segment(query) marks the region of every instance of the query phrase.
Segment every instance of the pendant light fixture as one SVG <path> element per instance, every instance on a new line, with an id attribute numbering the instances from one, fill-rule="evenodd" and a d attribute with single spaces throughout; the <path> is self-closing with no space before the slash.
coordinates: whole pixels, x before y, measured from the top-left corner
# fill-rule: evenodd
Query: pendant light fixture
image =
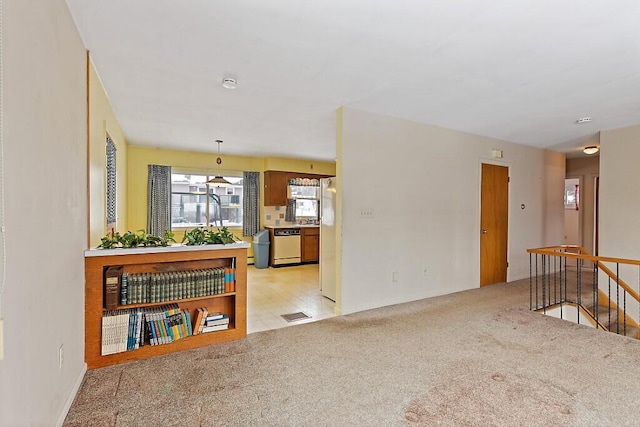
<path id="1" fill-rule="evenodd" d="M 215 141 L 218 145 L 218 156 L 216 160 L 218 167 L 218 174 L 211 179 L 206 182 L 207 185 L 224 186 L 232 184 L 225 179 L 222 175 L 220 171 L 220 165 L 222 164 L 222 160 L 220 156 L 220 144 L 224 141 L 220 140 Z"/>

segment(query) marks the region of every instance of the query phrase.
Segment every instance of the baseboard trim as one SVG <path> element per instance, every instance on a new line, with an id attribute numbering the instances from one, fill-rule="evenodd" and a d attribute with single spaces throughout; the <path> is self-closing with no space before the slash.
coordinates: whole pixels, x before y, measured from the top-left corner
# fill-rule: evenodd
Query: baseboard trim
<path id="1" fill-rule="evenodd" d="M 384 300 L 380 300 L 363 304 L 359 304 L 351 306 L 342 307 L 341 314 L 345 315 L 374 309 L 421 300 L 427 298 L 431 298 L 440 295 L 431 295 L 424 293 L 405 296 L 401 296 L 394 298 L 389 298 Z M 452 292 L 458 292 L 457 290 Z"/>
<path id="2" fill-rule="evenodd" d="M 85 375 L 87 371 L 87 365 L 88 364 L 84 363 L 74 386 L 66 401 L 62 411 L 56 423 L 56 427 L 62 427 L 70 409 L 73 402 L 75 398 L 78 393 Z"/>

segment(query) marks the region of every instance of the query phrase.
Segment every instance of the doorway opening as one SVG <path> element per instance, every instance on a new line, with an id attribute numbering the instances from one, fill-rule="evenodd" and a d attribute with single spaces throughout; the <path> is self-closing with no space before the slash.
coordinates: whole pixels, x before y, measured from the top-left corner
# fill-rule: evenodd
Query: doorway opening
<path id="1" fill-rule="evenodd" d="M 582 237 L 580 219 L 581 208 L 580 203 L 580 178 L 565 178 L 564 205 L 565 209 L 564 214 L 564 244 L 582 246 Z"/>

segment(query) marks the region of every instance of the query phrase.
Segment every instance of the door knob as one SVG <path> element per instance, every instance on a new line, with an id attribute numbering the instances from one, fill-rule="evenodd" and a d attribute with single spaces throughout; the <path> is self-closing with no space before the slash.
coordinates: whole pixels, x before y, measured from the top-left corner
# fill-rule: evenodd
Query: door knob
<path id="1" fill-rule="evenodd" d="M 487 231 L 489 230 L 483 229 L 481 230 L 482 234 L 486 234 L 489 232 Z"/>

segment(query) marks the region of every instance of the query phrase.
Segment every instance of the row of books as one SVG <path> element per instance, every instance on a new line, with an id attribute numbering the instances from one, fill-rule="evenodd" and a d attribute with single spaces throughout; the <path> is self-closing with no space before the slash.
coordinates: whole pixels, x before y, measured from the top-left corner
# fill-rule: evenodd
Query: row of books
<path id="1" fill-rule="evenodd" d="M 144 318 L 140 313 L 133 310 L 112 310 L 103 313 L 102 322 L 102 332 L 101 337 L 102 343 L 101 350 L 101 354 L 105 355 L 128 351 L 134 348 L 138 348 L 144 344 Z M 131 324 L 135 324 L 133 332 Z M 133 344 L 130 343 L 133 338 Z"/>
<path id="2" fill-rule="evenodd" d="M 105 355 L 134 350 L 146 345 L 160 345 L 170 343 L 192 335 L 214 331 L 228 329 L 229 323 L 229 315 L 220 313 L 209 313 L 206 307 L 195 309 L 193 319 L 188 309 L 180 309 L 176 303 L 155 307 L 145 307 L 105 311 L 102 318 L 102 343 L 101 354 Z"/>
<path id="3" fill-rule="evenodd" d="M 163 302 L 233 292 L 235 291 L 235 269 L 230 267 L 219 267 L 209 269 L 175 272 L 122 274 L 120 289 L 120 305 Z"/>
<path id="4" fill-rule="evenodd" d="M 188 309 L 182 309 L 176 307 L 163 311 L 156 311 L 145 315 L 149 339 L 149 344 L 154 345 L 167 344 L 192 335 L 191 317 Z"/>
<path id="5" fill-rule="evenodd" d="M 202 307 L 195 310 L 194 315 L 194 334 L 211 332 L 228 329 L 229 325 L 229 317 L 227 314 L 223 314 L 219 312 L 209 313 L 207 307 Z"/>

